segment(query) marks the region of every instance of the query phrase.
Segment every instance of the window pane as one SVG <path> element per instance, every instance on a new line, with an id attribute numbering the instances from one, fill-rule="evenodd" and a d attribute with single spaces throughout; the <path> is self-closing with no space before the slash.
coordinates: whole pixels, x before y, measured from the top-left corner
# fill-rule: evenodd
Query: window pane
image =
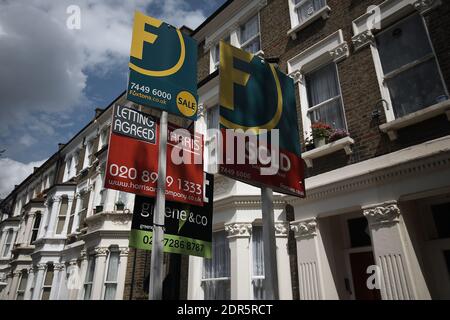
<path id="1" fill-rule="evenodd" d="M 260 38 L 259 36 L 256 38 L 248 44 L 242 48 L 244 50 L 250 53 L 254 54 L 260 51 Z"/>
<path id="2" fill-rule="evenodd" d="M 351 219 L 347 221 L 350 238 L 351 246 L 352 248 L 356 247 L 371 246 L 371 240 L 368 225 L 368 220 L 364 217 L 359 218 Z"/>
<path id="3" fill-rule="evenodd" d="M 18 289 L 20 291 L 25 291 L 28 278 L 28 274 L 25 272 L 23 272 L 21 278 L 20 283 Z"/>
<path id="4" fill-rule="evenodd" d="M 230 277 L 230 259 L 229 246 L 225 231 L 221 231 L 213 233 L 212 244 L 213 244 L 212 253 L 212 259 L 204 259 L 203 277 L 204 279 L 213 278 Z"/>
<path id="5" fill-rule="evenodd" d="M 450 203 L 445 203 L 443 204 L 435 205 L 431 206 L 432 213 L 433 219 L 435 223 L 438 238 L 450 238 Z"/>
<path id="6" fill-rule="evenodd" d="M 94 274 L 95 268 L 95 259 L 93 256 L 89 258 L 87 271 L 85 281 L 85 283 L 89 283 L 93 281 Z"/>
<path id="7" fill-rule="evenodd" d="M 85 284 L 84 300 L 89 300 L 91 296 L 92 285 L 90 284 Z"/>
<path id="8" fill-rule="evenodd" d="M 336 129 L 345 129 L 344 117 L 340 99 L 337 99 L 321 106 L 308 113 L 312 123 L 321 122 L 326 123 Z"/>
<path id="9" fill-rule="evenodd" d="M 332 63 L 313 72 L 306 75 L 306 81 L 308 98 L 309 106 L 310 108 L 320 103 L 340 95 L 339 85 L 338 83 L 336 65 Z"/>
<path id="10" fill-rule="evenodd" d="M 259 33 L 259 28 L 258 15 L 256 15 L 243 25 L 241 26 L 240 31 L 240 43 L 242 44 L 254 36 Z"/>
<path id="11" fill-rule="evenodd" d="M 264 251 L 262 231 L 262 226 L 253 226 L 252 231 L 252 248 L 253 264 L 252 262 L 253 268 L 253 276 L 264 276 Z"/>
<path id="12" fill-rule="evenodd" d="M 265 299 L 264 286 L 264 279 L 253 279 L 252 283 L 253 285 L 253 299 L 256 300 L 263 300 Z"/>
<path id="13" fill-rule="evenodd" d="M 35 218 L 33 226 L 34 229 L 38 229 L 40 225 L 41 217 L 41 215 L 38 211 L 35 216 Z"/>
<path id="14" fill-rule="evenodd" d="M 53 281 L 53 265 L 48 265 L 45 279 L 44 284 L 44 286 L 51 286 Z"/>
<path id="15" fill-rule="evenodd" d="M 116 291 L 116 286 L 118 286 L 114 283 L 108 283 L 106 284 L 105 285 L 105 300 L 113 300 L 115 299 Z"/>
<path id="16" fill-rule="evenodd" d="M 50 296 L 51 288 L 43 288 L 42 296 L 41 300 L 49 300 Z"/>
<path id="17" fill-rule="evenodd" d="M 207 300 L 230 300 L 231 296 L 230 284 L 230 280 L 220 280 L 216 281 L 207 281 L 203 282 L 204 295 L 204 299 Z"/>
<path id="18" fill-rule="evenodd" d="M 408 18 L 402 22 L 383 32 L 376 36 L 376 41 L 384 73 L 386 74 L 400 67 L 417 60 L 432 52 L 432 50 L 421 16 L 417 14 Z"/>
<path id="19" fill-rule="evenodd" d="M 109 260 L 108 271 L 106 281 L 116 281 L 117 279 L 118 270 L 119 262 L 119 252 L 116 251 L 112 251 L 110 254 Z"/>
<path id="20" fill-rule="evenodd" d="M 386 82 L 388 86 L 394 108 L 395 117 L 400 117 L 413 112 L 417 111 L 421 109 L 438 103 L 438 97 L 446 94 L 440 77 L 435 59 L 431 59 L 413 68 L 399 74 Z"/>
<path id="21" fill-rule="evenodd" d="M 326 5 L 326 0 L 310 0 L 306 1 L 298 7 L 297 12 L 300 24 L 306 20 L 311 16 L 317 11 Z M 304 0 L 295 0 L 296 4 Z"/>

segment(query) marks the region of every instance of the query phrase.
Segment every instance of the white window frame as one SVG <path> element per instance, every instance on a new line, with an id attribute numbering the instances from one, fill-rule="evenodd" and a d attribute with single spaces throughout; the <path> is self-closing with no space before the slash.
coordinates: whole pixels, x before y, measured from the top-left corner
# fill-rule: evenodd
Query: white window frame
<path id="1" fill-rule="evenodd" d="M 120 251 L 118 247 L 116 246 L 111 246 L 108 251 L 108 255 L 106 263 L 107 268 L 104 276 L 102 297 L 104 301 L 105 300 L 106 290 L 107 285 L 115 285 L 115 294 L 114 301 L 117 297 L 118 280 L 119 276 L 119 267 L 121 262 L 120 255 Z M 117 273 L 115 281 L 108 281 L 107 278 L 110 267 L 110 262 L 111 254 L 113 253 L 118 255 Z"/>
<path id="2" fill-rule="evenodd" d="M 83 291 L 82 299 L 85 300 L 91 300 L 92 298 L 92 290 L 95 279 L 95 269 L 97 268 L 95 254 L 94 256 L 93 254 L 88 256 L 88 260 L 87 264 L 85 277 L 83 281 L 83 288 L 82 293 Z M 94 267 L 92 271 L 92 279 L 88 280 L 88 275 L 90 275 L 90 266 L 93 262 L 94 266 Z M 86 299 L 86 286 L 90 284 L 90 290 L 88 299 Z"/>
<path id="3" fill-rule="evenodd" d="M 228 277 L 224 277 L 208 278 L 204 278 L 204 262 L 202 262 L 201 267 L 202 267 L 200 279 L 200 286 L 204 295 L 204 284 L 208 282 L 217 281 L 230 281 L 230 291 L 231 289 L 231 269 L 230 272 L 230 276 Z M 225 238 L 227 238 L 227 232 L 222 229 L 223 230 L 215 230 L 212 232 L 224 232 L 225 234 Z M 231 251 L 230 253 L 230 260 L 231 258 Z M 230 298 L 231 300 L 231 295 Z"/>
<path id="4" fill-rule="evenodd" d="M 395 120 L 390 94 L 388 88 L 384 83 L 384 75 L 378 50 L 375 43 L 373 32 L 376 30 L 383 30 L 391 27 L 393 22 L 397 23 L 408 17 L 413 13 L 418 12 L 422 15 L 435 8 L 441 5 L 441 1 L 419 2 L 416 0 L 386 0 L 379 5 L 369 7 L 366 13 L 351 22 L 354 35 L 352 39 L 356 51 L 361 49 L 368 45 L 370 46 L 382 99 L 388 103 L 383 105 L 387 123 Z M 429 36 L 427 24 L 424 22 L 425 27 L 435 58 L 434 46 Z M 439 73 L 442 79 L 442 71 L 436 58 Z M 393 141 L 397 136 L 393 132 L 390 137 Z M 447 90 L 445 82 L 443 82 L 445 90 Z M 374 19 L 374 14 L 378 17 Z"/>
<path id="5" fill-rule="evenodd" d="M 308 48 L 288 61 L 288 72 L 290 76 L 294 78 L 299 85 L 299 92 L 301 108 L 302 120 L 304 137 L 311 136 L 311 121 L 308 116 L 309 110 L 309 104 L 307 92 L 307 85 L 305 79 L 305 75 L 330 63 L 335 63 L 337 68 L 337 63 L 341 61 L 349 56 L 348 46 L 344 39 L 342 30 L 340 29 L 319 42 Z M 337 70 L 337 78 L 339 85 L 341 104 L 343 110 L 345 126 L 347 130 L 347 122 L 345 114 L 345 106 L 342 97 L 342 92 L 340 82 L 339 73 Z"/>
<path id="6" fill-rule="evenodd" d="M 253 261 L 254 263 L 253 256 L 254 254 L 253 249 L 254 231 L 255 227 L 257 228 L 261 228 L 263 227 L 259 224 L 253 224 L 252 229 L 252 231 L 250 241 L 250 251 L 249 249 L 250 254 L 251 268 L 250 267 L 251 279 L 251 291 L 252 299 L 256 301 L 254 294 L 254 289 L 255 281 L 261 280 L 265 281 L 265 275 L 254 275 L 253 270 L 254 272 L 253 265 Z M 266 261 L 263 261 L 263 265 L 264 263 Z M 265 298 L 264 296 L 263 299 Z"/>
<path id="7" fill-rule="evenodd" d="M 434 47 L 429 34 L 428 27 L 422 15 L 420 15 L 432 52 L 423 58 L 417 61 L 415 61 L 386 74 L 384 73 L 378 48 L 375 41 L 372 42 L 370 46 L 375 66 L 376 73 L 382 98 L 388 103 L 383 105 L 384 110 L 386 117 L 386 121 L 390 122 L 400 118 L 396 118 L 394 112 L 394 108 L 388 86 L 386 80 L 393 77 L 398 74 L 415 67 L 423 62 L 435 59 L 441 82 L 447 96 L 449 95 L 436 54 Z M 412 13 L 398 19 L 396 22 L 381 30 L 380 34 L 388 31 L 412 16 L 418 13 Z M 430 106 L 425 106 L 421 110 L 426 108 Z"/>
<path id="8" fill-rule="evenodd" d="M 260 10 L 267 5 L 267 0 L 248 0 L 242 7 L 217 29 L 212 33 L 205 37 L 205 47 L 204 45 L 205 53 L 209 50 L 210 60 L 210 73 L 213 73 L 216 69 L 215 65 L 213 62 L 213 53 L 214 47 L 219 41 L 221 39 L 226 38 L 229 34 L 230 38 L 230 44 L 234 46 L 239 48 L 241 47 L 238 38 L 239 27 L 244 23 L 257 14 L 259 15 Z M 263 55 L 263 51 L 261 49 L 256 55 Z M 261 34 L 261 27 L 259 31 Z"/>
<path id="9" fill-rule="evenodd" d="M 70 205 L 70 203 L 68 195 L 62 195 L 60 198 L 55 226 L 54 233 L 56 235 L 63 235 L 65 232 L 65 227 L 68 222 L 69 214 L 71 210 L 69 203 Z M 61 211 L 62 205 L 63 200 L 67 200 L 67 208 L 65 214 L 66 215 L 61 215 Z M 62 217 L 64 217 L 64 224 L 62 229 L 60 233 L 56 233 L 58 232 L 58 226 L 59 222 Z"/>
<path id="10" fill-rule="evenodd" d="M 259 42 L 260 50 L 252 54 L 261 56 L 263 53 L 261 45 L 261 29 L 260 18 L 260 14 L 259 10 L 256 14 L 251 16 L 240 24 L 238 29 L 236 30 L 237 34 L 238 46 L 239 48 L 243 48 L 247 45 L 254 41 L 257 38 L 259 38 Z M 256 16 L 257 16 L 258 28 L 258 33 L 254 35 L 248 39 L 244 42 L 241 42 L 241 29 L 244 25 L 255 17 Z"/>
<path id="11" fill-rule="evenodd" d="M 34 241 L 38 239 L 39 235 L 39 229 L 42 222 L 42 220 L 43 216 L 41 211 L 36 211 L 33 218 L 30 239 L 30 244 L 33 244 Z M 40 218 L 39 224 L 37 227 L 37 229 L 35 225 L 37 220 L 38 214 Z M 36 232 L 36 237 L 33 241 L 33 233 Z"/>
<path id="12" fill-rule="evenodd" d="M 14 243 L 14 236 L 15 230 L 12 228 L 6 229 L 4 241 L 2 248 L 2 257 L 5 258 L 9 257 L 11 253 L 12 248 Z M 8 241 L 8 237 L 11 233 L 11 237 L 10 242 L 6 242 Z M 8 244 L 8 248 L 6 251 L 6 247 Z"/>
<path id="13" fill-rule="evenodd" d="M 43 294 L 45 289 L 50 289 L 49 294 L 49 300 L 50 300 L 52 288 L 53 282 L 55 278 L 55 273 L 54 264 L 49 263 L 46 267 L 45 274 L 43 278 L 42 287 L 41 289 L 40 300 L 42 300 Z M 48 270 L 49 266 L 52 266 L 53 270 L 52 271 L 52 284 L 48 285 L 45 284 L 45 281 L 48 274 Z"/>
<path id="14" fill-rule="evenodd" d="M 287 0 L 288 2 L 290 16 L 291 28 L 287 33 L 295 41 L 297 37 L 297 32 L 306 27 L 315 21 L 321 18 L 325 20 L 330 16 L 331 9 L 328 5 L 327 1 L 325 0 L 325 5 L 320 9 L 315 12 L 306 20 L 300 23 L 298 16 L 298 12 L 297 11 L 299 7 L 309 0 L 302 0 L 296 4 L 294 0 Z"/>
<path id="15" fill-rule="evenodd" d="M 25 288 L 22 289 L 24 290 L 20 290 L 20 287 L 22 283 L 24 275 L 26 274 L 26 281 L 28 281 L 28 277 L 29 275 L 26 269 L 25 269 L 21 271 L 20 279 L 19 279 L 17 287 L 15 299 L 18 300 L 19 295 L 22 295 L 22 299 L 20 300 L 24 300 L 24 296 L 25 298 L 27 284 L 25 282 Z"/>

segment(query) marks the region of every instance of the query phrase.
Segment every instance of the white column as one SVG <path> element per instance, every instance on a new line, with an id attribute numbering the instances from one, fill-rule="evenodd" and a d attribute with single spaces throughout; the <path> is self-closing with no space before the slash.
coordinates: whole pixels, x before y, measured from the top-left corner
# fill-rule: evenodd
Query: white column
<path id="1" fill-rule="evenodd" d="M 60 199 L 59 197 L 54 199 L 53 203 L 51 208 L 49 208 L 49 215 L 50 215 L 45 237 L 48 238 L 53 236 L 55 231 L 55 226 L 58 215 L 59 208 L 60 204 Z"/>
<path id="2" fill-rule="evenodd" d="M 82 286 L 82 283 L 80 275 L 80 271 L 78 267 L 77 260 L 72 258 L 68 263 L 65 274 L 67 274 L 67 281 L 64 276 L 61 286 L 60 297 L 65 300 L 76 300 L 78 293 Z"/>
<path id="3" fill-rule="evenodd" d="M 292 300 L 293 296 L 292 293 L 291 272 L 290 267 L 290 263 L 288 251 L 288 242 L 289 222 L 275 222 L 276 251 L 277 259 L 278 278 L 279 298 L 281 300 Z"/>
<path id="4" fill-rule="evenodd" d="M 295 221 L 291 223 L 291 230 L 295 231 L 295 235 L 297 246 L 297 254 L 300 298 L 302 300 L 338 299 L 337 289 L 334 283 L 333 278 L 327 256 L 321 239 L 317 220 L 313 218 L 301 221 Z"/>
<path id="5" fill-rule="evenodd" d="M 22 273 L 20 272 L 22 271 L 15 271 L 12 278 L 11 285 L 9 290 L 9 294 L 8 299 L 11 300 L 15 300 L 16 298 L 16 294 L 19 281 L 20 278 Z"/>
<path id="6" fill-rule="evenodd" d="M 33 300 L 40 300 L 41 293 L 42 289 L 45 271 L 47 267 L 47 265 L 42 263 L 37 265 L 37 272 L 35 285 L 33 293 Z"/>
<path id="7" fill-rule="evenodd" d="M 129 249 L 128 247 L 122 247 L 124 248 L 120 248 L 120 256 L 117 280 L 116 300 L 123 300 L 123 297 L 125 285 L 126 274 Z"/>
<path id="8" fill-rule="evenodd" d="M 204 293 L 201 280 L 202 280 L 203 264 L 203 258 L 194 256 L 189 256 L 188 284 L 188 293 L 187 300 L 204 300 Z"/>
<path id="9" fill-rule="evenodd" d="M 106 261 L 108 250 L 108 248 L 104 247 L 98 247 L 94 249 L 95 253 L 95 266 L 93 284 L 91 298 L 91 300 L 98 300 L 102 299 L 102 295 L 104 283 L 104 279 L 106 266 Z"/>
<path id="10" fill-rule="evenodd" d="M 24 296 L 24 300 L 30 300 L 32 299 L 31 294 L 31 289 L 34 279 L 35 275 L 33 267 L 30 267 L 28 270 L 28 278 L 27 282 Z"/>
<path id="11" fill-rule="evenodd" d="M 370 229 L 375 260 L 381 274 L 379 278 L 382 298 L 392 300 L 427 299 L 431 298 L 428 290 L 418 290 L 418 288 L 426 288 L 425 281 L 416 256 L 414 253 L 412 244 L 401 213 L 396 201 L 390 201 L 380 204 L 372 205 L 363 207 L 363 212 L 368 220 Z M 414 269 L 419 272 L 413 272 Z"/>
<path id="12" fill-rule="evenodd" d="M 225 225 L 225 229 L 228 233 L 229 244 L 230 248 L 231 282 L 231 300 L 248 300 L 252 298 L 251 289 L 250 255 L 249 249 L 252 226 L 251 223 L 234 223 Z"/>

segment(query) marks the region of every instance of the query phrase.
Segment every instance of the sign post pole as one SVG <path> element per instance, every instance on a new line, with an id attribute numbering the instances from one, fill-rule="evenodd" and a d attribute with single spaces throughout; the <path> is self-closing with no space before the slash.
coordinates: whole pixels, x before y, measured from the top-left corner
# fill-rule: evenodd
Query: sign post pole
<path id="1" fill-rule="evenodd" d="M 150 274 L 149 293 L 149 300 L 162 300 L 162 286 L 163 256 L 164 222 L 165 200 L 166 178 L 167 139 L 168 123 L 168 115 L 167 111 L 162 111 L 160 122 L 159 135 L 160 133 L 158 164 L 158 176 L 156 202 L 153 218 L 153 232 Z"/>
<path id="2" fill-rule="evenodd" d="M 271 300 L 278 300 L 279 298 L 278 282 L 277 267 L 275 233 L 274 218 L 273 195 L 273 189 L 264 187 L 261 189 L 262 209 L 264 253 L 265 287 L 266 299 Z"/>

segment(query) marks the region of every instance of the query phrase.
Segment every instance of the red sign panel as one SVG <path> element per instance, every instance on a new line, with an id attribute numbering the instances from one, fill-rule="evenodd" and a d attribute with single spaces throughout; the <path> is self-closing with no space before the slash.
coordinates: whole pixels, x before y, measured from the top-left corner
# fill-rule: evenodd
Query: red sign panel
<path id="1" fill-rule="evenodd" d="M 268 186 L 277 192 L 291 195 L 301 197 L 305 196 L 304 173 L 304 160 L 296 154 L 286 149 L 279 149 L 278 163 L 273 167 L 273 174 L 261 174 L 262 167 L 268 170 L 274 165 L 273 161 L 268 164 L 261 163 L 261 157 L 256 156 L 262 147 L 266 151 L 269 159 L 270 157 L 271 146 L 263 147 L 260 145 L 256 148 L 252 149 L 249 145 L 248 137 L 244 149 L 239 144 L 237 138 L 231 139 L 226 133 L 226 129 L 221 128 L 222 140 L 223 161 L 226 163 L 219 165 L 219 173 L 241 181 L 245 183 L 249 183 L 259 187 Z M 227 145 L 233 143 L 231 147 L 234 151 L 230 156 Z M 244 163 L 239 161 L 239 154 L 244 154 L 245 159 Z M 248 159 L 254 159 L 253 162 Z"/>
<path id="2" fill-rule="evenodd" d="M 115 106 L 110 139 L 105 179 L 105 188 L 117 190 L 155 198 L 158 178 L 159 132 L 158 119 L 126 107 Z M 199 206 L 203 206 L 203 166 L 202 162 L 203 148 L 203 136 L 172 125 L 169 125 L 168 136 L 167 159 L 166 200 L 191 204 Z"/>

